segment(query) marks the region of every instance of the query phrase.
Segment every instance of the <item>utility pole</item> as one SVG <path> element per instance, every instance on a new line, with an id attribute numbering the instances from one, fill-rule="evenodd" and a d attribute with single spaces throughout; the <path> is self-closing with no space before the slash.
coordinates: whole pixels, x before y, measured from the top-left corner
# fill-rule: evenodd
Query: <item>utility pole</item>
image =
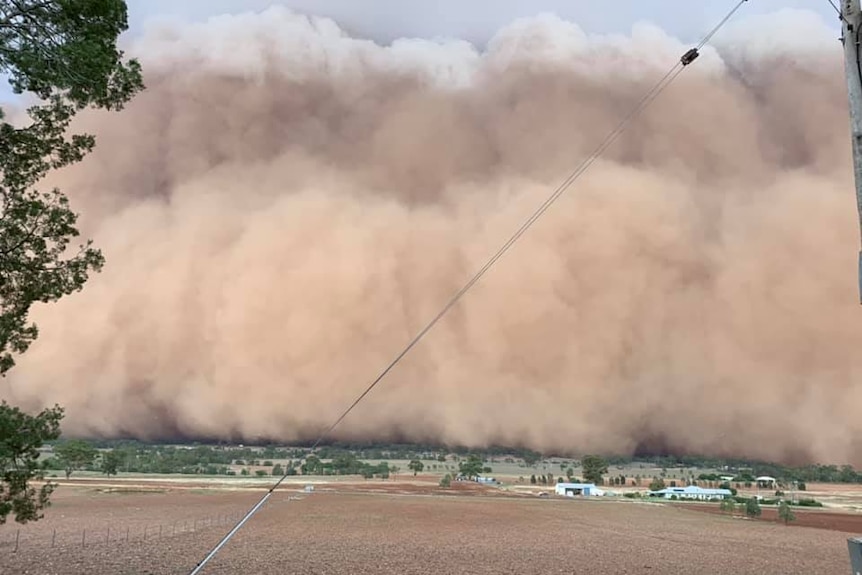
<path id="1" fill-rule="evenodd" d="M 852 148 L 857 204 L 860 226 L 860 235 L 862 235 L 862 60 L 860 56 L 860 28 L 862 24 L 862 10 L 860 10 L 860 0 L 842 0 L 840 17 L 842 26 L 842 40 L 845 57 L 845 71 L 849 102 L 851 126 Z M 849 538 L 848 549 L 850 555 L 851 571 L 854 575 L 862 575 L 862 538 Z M 862 249 L 860 249 L 858 266 L 860 302 L 862 304 Z"/>
<path id="2" fill-rule="evenodd" d="M 841 40 L 844 48 L 846 81 L 848 90 L 852 141 L 852 148 L 856 191 L 857 209 L 859 215 L 860 235 L 862 237 L 862 59 L 860 59 L 860 33 L 862 29 L 862 10 L 860 10 L 860 0 L 842 0 L 841 11 L 842 35 Z M 858 265 L 860 304 L 862 304 L 862 249 L 860 249 Z"/>

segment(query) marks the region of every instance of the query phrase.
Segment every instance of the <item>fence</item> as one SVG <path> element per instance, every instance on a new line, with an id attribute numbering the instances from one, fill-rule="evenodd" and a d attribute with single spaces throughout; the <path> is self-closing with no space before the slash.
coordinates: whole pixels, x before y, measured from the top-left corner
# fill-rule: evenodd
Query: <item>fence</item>
<path id="1" fill-rule="evenodd" d="M 11 553 L 24 553 L 30 550 L 44 552 L 46 548 L 64 550 L 93 548 L 105 546 L 152 542 L 185 534 L 201 532 L 210 529 L 232 527 L 244 514 L 236 512 L 168 522 L 141 521 L 120 523 L 107 523 L 100 527 L 71 527 L 67 526 L 51 527 L 40 522 L 22 526 L 10 525 L 0 526 L 0 554 Z"/>

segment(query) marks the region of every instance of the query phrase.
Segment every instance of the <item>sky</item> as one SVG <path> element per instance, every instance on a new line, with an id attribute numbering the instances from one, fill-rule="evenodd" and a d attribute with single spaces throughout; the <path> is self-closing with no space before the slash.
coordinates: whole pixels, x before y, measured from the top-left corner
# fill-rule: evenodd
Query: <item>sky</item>
<path id="1" fill-rule="evenodd" d="M 519 18 L 528 18 L 543 14 L 554 14 L 565 20 L 574 22 L 587 33 L 599 34 L 630 33 L 633 25 L 648 21 L 685 42 L 695 43 L 720 20 L 736 2 L 729 0 L 705 3 L 693 10 L 688 0 L 619 0 L 612 4 L 593 0 L 441 0 L 432 3 L 406 2 L 399 0 L 366 0 L 360 3 L 352 0 L 181 0 L 128 0 L 129 14 L 129 29 L 122 38 L 122 44 L 129 45 L 143 34 L 149 26 L 165 20 L 188 22 L 203 22 L 220 15 L 262 11 L 274 5 L 284 6 L 300 13 L 331 18 L 352 36 L 371 39 L 384 45 L 400 38 L 423 38 L 428 39 L 455 38 L 469 41 L 481 48 L 499 30 Z M 814 13 L 835 30 L 836 41 L 840 34 L 840 26 L 835 11 L 826 0 L 760 0 L 743 5 L 735 19 L 740 20 L 753 16 L 768 15 L 784 9 L 806 10 Z M 0 82 L 0 102 L 14 102 L 16 98 L 5 82 Z"/>
<path id="2" fill-rule="evenodd" d="M 259 10 L 277 4 L 305 13 L 333 18 L 353 35 L 368 37 L 385 43 L 400 37 L 457 37 L 481 45 L 498 30 L 518 18 L 534 16 L 541 13 L 552 13 L 576 23 L 589 33 L 626 33 L 636 22 L 649 21 L 686 41 L 696 40 L 714 26 L 734 4 L 735 0 L 696 2 L 689 0 L 618 0 L 612 3 L 596 0 L 440 0 L 434 2 L 407 2 L 400 0 L 225 0 L 129 0 L 130 32 L 136 35 L 151 18 L 168 17 L 199 21 L 215 15 Z M 802 9 L 814 12 L 833 25 L 837 36 L 840 29 L 835 11 L 826 0 L 758 0 L 745 4 L 738 16 L 768 14 L 784 8 Z"/>

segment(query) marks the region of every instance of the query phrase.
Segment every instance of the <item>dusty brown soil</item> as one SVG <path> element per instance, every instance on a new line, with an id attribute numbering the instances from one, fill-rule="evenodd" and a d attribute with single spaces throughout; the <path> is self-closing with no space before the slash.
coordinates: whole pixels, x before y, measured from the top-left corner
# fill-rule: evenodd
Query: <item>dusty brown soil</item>
<path id="1" fill-rule="evenodd" d="M 845 533 L 803 527 L 791 528 L 763 521 L 743 521 L 675 506 L 628 502 L 571 500 L 531 497 L 470 497 L 468 491 L 490 493 L 479 486 L 458 487 L 461 496 L 440 495 L 434 486 L 366 485 L 360 493 L 356 489 L 322 490 L 307 495 L 294 491 L 277 491 L 260 511 L 203 571 L 207 574 L 261 573 L 322 574 L 436 573 L 521 574 L 658 574 L 731 573 L 735 575 L 805 573 L 845 575 L 849 570 Z M 238 517 L 261 497 L 259 490 L 221 491 L 102 492 L 92 487 L 61 487 L 45 520 L 21 529 L 18 553 L 11 553 L 16 525 L 0 526 L 0 573 L 60 575 L 187 574 L 230 527 L 220 516 Z M 82 546 L 79 534 L 86 528 L 94 537 Z M 57 542 L 51 547 L 53 529 L 58 530 Z M 131 527 L 130 541 L 125 540 L 125 526 Z M 193 532 L 191 524 L 197 518 L 200 524 Z M 184 522 L 184 528 L 169 529 Z"/>

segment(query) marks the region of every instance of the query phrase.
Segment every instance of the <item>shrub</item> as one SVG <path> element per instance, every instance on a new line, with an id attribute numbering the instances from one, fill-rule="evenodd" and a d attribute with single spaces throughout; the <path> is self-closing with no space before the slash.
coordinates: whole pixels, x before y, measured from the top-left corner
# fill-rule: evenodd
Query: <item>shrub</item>
<path id="1" fill-rule="evenodd" d="M 451 484 L 451 474 L 447 473 L 441 478 L 440 483 L 439 482 L 440 487 L 449 488 Z"/>
<path id="2" fill-rule="evenodd" d="M 802 507 L 823 507 L 823 503 L 819 502 L 812 498 L 807 499 L 801 499 L 795 504 Z"/>
<path id="3" fill-rule="evenodd" d="M 778 516 L 780 520 L 784 521 L 785 525 L 789 524 L 789 522 L 793 521 L 797 518 L 786 501 L 782 501 L 779 507 Z"/>
<path id="4" fill-rule="evenodd" d="M 759 503 L 756 498 L 751 498 L 746 502 L 745 507 L 745 512 L 747 516 L 752 517 L 759 517 L 762 513 L 762 511 Z"/>
<path id="5" fill-rule="evenodd" d="M 266 470 L 262 470 L 260 469 L 255 471 L 255 475 L 259 477 L 267 476 L 268 474 Z"/>
<path id="6" fill-rule="evenodd" d="M 727 512 L 733 515 L 736 509 L 736 502 L 731 498 L 722 500 L 720 504 L 720 508 L 723 512 Z"/>

